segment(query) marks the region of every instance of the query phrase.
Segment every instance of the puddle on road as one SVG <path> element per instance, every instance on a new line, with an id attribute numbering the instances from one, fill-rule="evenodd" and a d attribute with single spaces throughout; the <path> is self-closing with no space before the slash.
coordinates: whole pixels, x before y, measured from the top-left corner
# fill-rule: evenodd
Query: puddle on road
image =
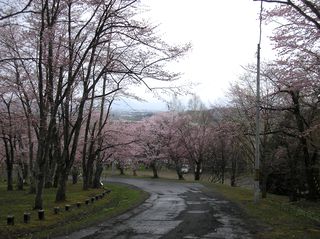
<path id="1" fill-rule="evenodd" d="M 185 202 L 189 205 L 198 205 L 202 204 L 202 202 L 196 201 L 187 201 Z"/>
<path id="2" fill-rule="evenodd" d="M 177 220 L 177 221 L 172 220 L 164 221 L 160 220 L 146 221 L 142 221 L 134 220 L 127 224 L 129 226 L 135 230 L 133 231 L 137 234 L 144 234 L 161 235 L 161 236 L 178 226 L 182 221 Z"/>
<path id="3" fill-rule="evenodd" d="M 191 211 L 187 211 L 187 213 L 194 214 L 204 214 L 209 212 L 209 210 L 189 210 Z"/>

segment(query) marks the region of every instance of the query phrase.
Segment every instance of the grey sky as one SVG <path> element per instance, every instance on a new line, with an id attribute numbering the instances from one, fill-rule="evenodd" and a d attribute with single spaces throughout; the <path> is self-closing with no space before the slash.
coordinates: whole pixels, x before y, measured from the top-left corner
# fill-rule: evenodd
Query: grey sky
<path id="1" fill-rule="evenodd" d="M 194 88 L 194 92 L 199 95 L 205 103 L 213 103 L 222 102 L 230 82 L 235 81 L 243 72 L 242 66 L 255 62 L 255 57 L 258 38 L 258 16 L 260 4 L 251 0 L 199 0 L 195 1 L 189 0 L 142 0 L 143 4 L 151 10 L 144 14 L 152 23 L 159 26 L 158 31 L 167 42 L 178 43 L 191 42 L 193 46 L 192 51 L 182 60 L 177 64 L 171 66 L 176 70 L 183 73 L 181 80 L 189 80 L 200 85 Z M 262 56 L 265 58 L 272 56 L 270 44 L 266 36 L 269 30 L 265 29 L 262 45 Z M 150 101 L 145 107 L 148 108 L 152 107 L 157 101 L 148 96 L 146 98 Z M 143 108 L 145 104 L 135 104 L 131 107 Z"/>

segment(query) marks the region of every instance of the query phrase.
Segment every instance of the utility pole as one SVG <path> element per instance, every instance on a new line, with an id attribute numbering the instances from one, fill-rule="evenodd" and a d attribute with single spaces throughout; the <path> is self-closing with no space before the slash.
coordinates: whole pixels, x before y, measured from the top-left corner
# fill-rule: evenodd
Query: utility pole
<path id="1" fill-rule="evenodd" d="M 256 204 L 259 200 L 260 196 L 260 188 L 259 184 L 260 178 L 260 48 L 260 44 L 258 44 L 257 51 L 257 69 L 256 90 L 256 122 L 255 143 L 255 164 L 254 185 L 254 201 Z"/>
<path id="2" fill-rule="evenodd" d="M 259 201 L 260 197 L 260 184 L 259 186 L 260 178 L 260 58 L 261 46 L 262 24 L 262 20 L 263 2 L 261 1 L 260 9 L 259 28 L 259 42 L 257 46 L 257 68 L 256 89 L 256 122 L 255 143 L 255 162 L 254 183 L 254 202 L 256 203 Z"/>

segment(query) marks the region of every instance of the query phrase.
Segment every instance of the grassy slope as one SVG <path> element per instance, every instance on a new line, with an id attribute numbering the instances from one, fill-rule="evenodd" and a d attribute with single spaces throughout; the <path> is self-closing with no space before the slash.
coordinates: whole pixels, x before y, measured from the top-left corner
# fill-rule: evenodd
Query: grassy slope
<path id="1" fill-rule="evenodd" d="M 130 189 L 122 185 L 108 185 L 108 189 L 113 190 L 110 194 L 92 204 L 84 205 L 85 200 L 94 196 L 102 193 L 103 190 L 99 189 L 84 191 L 81 190 L 81 184 L 75 185 L 68 185 L 68 198 L 66 202 L 62 203 L 54 203 L 55 189 L 47 189 L 45 193 L 44 200 L 45 220 L 40 222 L 37 218 L 37 211 L 32 210 L 34 196 L 22 191 L 17 191 L 7 192 L 4 185 L 0 185 L 0 238 L 45 238 L 49 235 L 53 235 L 57 234 L 66 233 L 97 223 L 105 219 L 121 213 L 139 204 L 147 198 L 147 194 L 139 190 Z M 15 226 L 6 226 L 6 216 L 10 214 L 15 216 Z M 27 211 L 31 213 L 31 220 L 29 224 L 23 224 L 23 213 Z M 53 212 L 53 208 L 58 205 L 62 210 L 57 216 Z M 65 204 L 71 204 L 72 208 L 70 212 L 63 211 Z M 83 204 L 79 209 L 75 207 L 76 202 L 80 202 Z"/>
<path id="2" fill-rule="evenodd" d="M 253 192 L 247 189 L 218 184 L 204 183 L 204 185 L 213 190 L 220 193 L 228 199 L 236 203 L 245 210 L 249 217 L 263 224 L 265 229 L 258 234 L 257 237 L 262 239 L 293 238 L 320 239 L 320 207 L 319 203 L 313 203 L 304 201 L 300 201 L 295 203 L 290 203 L 286 197 L 269 194 L 266 199 L 261 199 L 256 205 L 253 201 Z"/>

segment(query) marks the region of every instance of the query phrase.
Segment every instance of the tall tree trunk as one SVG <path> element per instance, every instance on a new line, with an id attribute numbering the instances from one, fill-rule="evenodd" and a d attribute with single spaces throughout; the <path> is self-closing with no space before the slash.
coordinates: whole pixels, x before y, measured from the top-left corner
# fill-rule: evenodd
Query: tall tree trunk
<path id="1" fill-rule="evenodd" d="M 181 171 L 181 165 L 180 164 L 176 162 L 175 165 L 176 172 L 179 180 L 184 180 L 183 173 Z"/>
<path id="2" fill-rule="evenodd" d="M 261 161 L 260 165 L 261 168 L 259 177 L 259 181 L 261 192 L 261 196 L 262 198 L 266 198 L 267 196 L 267 185 L 268 173 L 268 169 L 266 163 L 266 148 L 267 146 L 266 139 L 263 144 L 264 147 L 261 153 Z"/>
<path id="3" fill-rule="evenodd" d="M 86 158 L 88 158 L 88 159 L 82 162 L 83 180 L 83 190 L 87 190 L 91 187 L 93 186 L 93 178 L 92 180 L 93 174 L 93 163 L 94 163 L 92 158 L 93 156 L 88 152 L 86 153 L 90 155 L 87 155 Z"/>
<path id="4" fill-rule="evenodd" d="M 221 184 L 224 184 L 225 178 L 225 166 L 222 166 L 221 171 Z"/>
<path id="5" fill-rule="evenodd" d="M 123 166 L 121 165 L 118 166 L 118 167 L 120 171 L 120 175 L 125 175 Z"/>
<path id="6" fill-rule="evenodd" d="M 11 165 L 7 165 L 7 191 L 12 191 L 13 189 L 13 166 Z"/>
<path id="7" fill-rule="evenodd" d="M 29 189 L 29 193 L 34 194 L 35 194 L 36 190 L 35 181 L 35 174 L 33 162 L 33 144 L 31 140 L 32 140 L 30 137 L 29 142 L 29 170 L 30 174 L 29 179 L 30 184 Z M 31 135 L 30 136 L 31 138 Z"/>
<path id="8" fill-rule="evenodd" d="M 236 156 L 233 156 L 231 160 L 231 179 L 230 181 L 231 187 L 235 187 L 236 185 L 236 181 L 237 165 L 237 160 Z"/>
<path id="9" fill-rule="evenodd" d="M 137 170 L 135 169 L 133 169 L 133 176 L 137 176 Z"/>
<path id="10" fill-rule="evenodd" d="M 91 181 L 92 183 L 92 177 L 93 163 L 92 161 L 88 159 L 85 164 L 85 167 L 83 167 L 83 190 L 87 190 L 92 186 Z"/>
<path id="11" fill-rule="evenodd" d="M 267 170 L 262 168 L 265 168 L 263 167 L 262 167 L 260 180 L 261 196 L 263 198 L 267 198 L 267 181 L 268 177 Z"/>
<path id="12" fill-rule="evenodd" d="M 20 157 L 18 160 L 17 175 L 18 179 L 17 177 L 17 189 L 19 190 L 23 190 L 24 186 L 25 176 L 26 176 L 25 169 L 25 164 L 21 161 Z M 24 157 L 23 153 L 22 156 L 23 157 Z M 27 169 L 27 166 L 26 167 Z"/>
<path id="13" fill-rule="evenodd" d="M 225 164 L 226 166 L 225 159 L 225 144 L 224 140 L 221 140 L 221 170 L 220 168 L 221 172 L 221 184 L 224 184 L 225 176 Z"/>
<path id="14" fill-rule="evenodd" d="M 71 173 L 72 175 L 72 182 L 73 184 L 77 184 L 78 180 L 79 172 L 79 170 L 77 166 L 73 166 L 72 169 Z"/>
<path id="15" fill-rule="evenodd" d="M 11 150 L 12 147 L 10 146 L 11 144 L 9 138 L 10 140 L 11 136 L 10 138 L 8 135 L 9 139 L 6 138 L 7 136 L 6 136 L 3 131 L 3 140 L 5 148 L 5 152 L 6 158 L 5 157 L 7 175 L 7 191 L 12 191 L 13 189 L 13 153 Z"/>
<path id="16" fill-rule="evenodd" d="M 92 165 L 88 170 L 88 179 L 89 187 L 92 187 L 93 185 L 93 174 L 94 170 L 93 165 L 93 161 L 92 164 L 90 165 Z"/>
<path id="17" fill-rule="evenodd" d="M 50 153 L 50 159 L 49 163 L 48 168 L 45 179 L 45 188 L 51 188 L 53 185 L 55 169 L 56 169 L 56 161 L 53 154 L 55 153 L 51 152 Z M 52 152 L 52 149 L 51 150 Z"/>
<path id="18" fill-rule="evenodd" d="M 49 133 L 50 131 L 50 126 L 48 131 L 47 128 L 47 121 L 45 117 L 44 117 L 40 119 L 39 135 L 38 144 L 37 155 L 35 165 L 35 174 L 36 194 L 34 204 L 34 209 L 43 209 L 43 194 L 45 182 L 46 172 L 47 174 L 48 153 L 51 142 L 51 138 Z"/>
<path id="19" fill-rule="evenodd" d="M 19 167 L 17 175 L 18 179 L 17 180 L 17 190 L 23 190 L 24 182 L 23 174 L 23 170 L 19 164 Z"/>
<path id="20" fill-rule="evenodd" d="M 198 162 L 195 162 L 194 176 L 194 180 L 198 181 L 200 180 L 201 170 L 201 163 L 197 161 Z"/>
<path id="21" fill-rule="evenodd" d="M 35 179 L 35 175 L 33 161 L 34 152 L 33 151 L 34 145 L 32 141 L 31 124 L 29 116 L 28 118 L 27 122 L 28 128 L 27 126 L 28 132 L 28 137 L 29 155 L 28 153 L 29 161 L 29 165 L 28 163 L 29 171 L 29 193 L 33 194 L 36 192 Z M 30 114 L 32 113 L 27 112 Z M 26 115 L 30 116 L 28 114 Z"/>
<path id="22" fill-rule="evenodd" d="M 88 190 L 92 185 L 92 179 L 93 158 L 92 154 L 94 141 L 93 142 L 94 130 L 91 134 L 91 140 L 89 140 L 90 128 L 91 122 L 92 112 L 94 101 L 94 91 L 92 91 L 90 105 L 88 111 L 87 119 L 86 123 L 84 141 L 82 152 L 82 160 L 83 176 L 84 174 L 83 181 L 83 190 Z M 90 141 L 90 145 L 88 147 L 88 141 Z"/>
<path id="23" fill-rule="evenodd" d="M 151 168 L 153 172 L 153 178 L 158 178 L 158 174 L 156 164 L 156 162 L 152 162 L 150 165 Z"/>
<path id="24" fill-rule="evenodd" d="M 308 187 L 309 193 L 307 195 L 307 199 L 309 199 L 311 201 L 317 201 L 319 198 L 319 192 L 317 188 L 316 183 L 315 176 L 313 168 L 308 167 L 305 171 L 306 171 L 306 175 Z"/>
<path id="25" fill-rule="evenodd" d="M 53 185 L 54 188 L 57 188 L 58 186 L 60 176 L 62 168 L 61 165 L 62 164 L 58 162 L 57 166 L 55 170 Z"/>
<path id="26" fill-rule="evenodd" d="M 92 183 L 92 176 L 93 166 L 93 162 L 91 160 L 87 160 L 85 167 L 83 170 L 83 187 L 82 185 L 83 190 L 87 190 L 92 186 L 91 181 Z"/>
<path id="27" fill-rule="evenodd" d="M 88 190 L 90 185 L 89 186 L 89 182 L 88 178 L 87 173 L 84 173 L 83 171 L 83 178 L 82 176 L 83 180 L 82 189 L 84 190 Z"/>
<path id="28" fill-rule="evenodd" d="M 36 172 L 36 193 L 34 205 L 34 209 L 43 209 L 43 194 L 45 179 L 45 177 L 43 173 L 44 170 L 41 170 L 41 169 Z"/>
<path id="29" fill-rule="evenodd" d="M 56 202 L 61 202 L 66 200 L 66 187 L 68 176 L 68 174 L 64 169 L 61 173 L 60 178 L 59 176 L 58 186 L 56 194 Z"/>
<path id="30" fill-rule="evenodd" d="M 289 180 L 288 184 L 289 194 L 289 200 L 290 202 L 294 202 L 298 200 L 299 198 L 298 193 L 297 193 L 299 189 L 298 179 L 297 164 L 300 156 L 299 152 L 301 151 L 301 147 L 300 146 L 296 147 L 296 149 L 292 156 L 288 145 L 286 145 L 287 155 L 288 153 L 289 167 Z"/>
<path id="31" fill-rule="evenodd" d="M 93 187 L 94 188 L 101 188 L 102 184 L 101 186 L 101 176 L 103 171 L 103 167 L 101 163 L 102 162 L 97 161 L 96 165 L 96 169 L 94 174 Z"/>

